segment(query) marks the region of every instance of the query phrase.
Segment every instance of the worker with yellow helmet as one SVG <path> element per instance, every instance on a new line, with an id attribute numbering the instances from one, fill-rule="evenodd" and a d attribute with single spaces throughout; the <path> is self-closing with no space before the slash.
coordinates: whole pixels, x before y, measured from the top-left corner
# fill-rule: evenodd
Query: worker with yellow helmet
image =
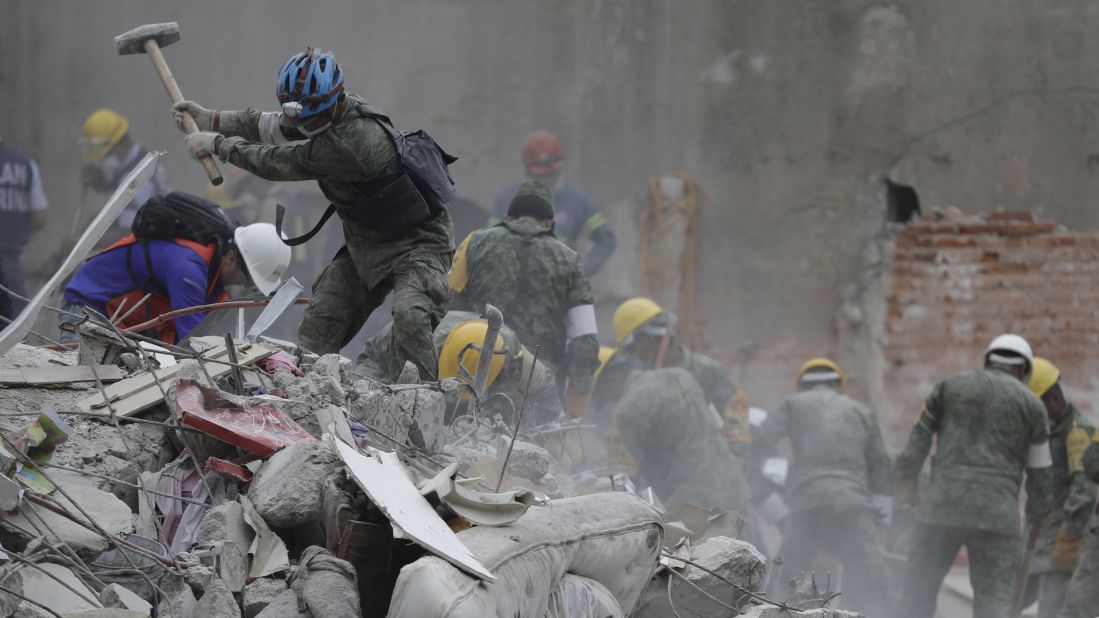
<path id="1" fill-rule="evenodd" d="M 622 378 L 631 370 L 670 367 L 679 367 L 687 370 L 698 381 L 710 403 L 722 415 L 724 438 L 735 454 L 745 457 L 750 455 L 750 429 L 747 396 L 731 380 L 725 367 L 713 359 L 691 351 L 677 341 L 674 332 L 674 317 L 651 299 L 636 297 L 623 302 L 615 311 L 612 321 L 617 350 L 605 364 L 605 380 L 597 384 L 594 400 L 596 409 L 606 409 L 608 403 L 613 403 L 621 391 Z"/>
<path id="2" fill-rule="evenodd" d="M 780 441 L 789 440 L 793 458 L 787 478 L 782 521 L 783 541 L 779 553 L 785 560 L 784 571 L 795 574 L 810 570 L 817 553 L 825 552 L 844 564 L 844 591 L 842 607 L 869 616 L 888 616 L 887 579 L 883 549 L 875 534 L 878 522 L 888 510 L 893 487 L 892 466 L 875 413 L 842 393 L 846 380 L 840 367 L 828 358 L 814 358 L 803 364 L 796 373 L 796 392 L 775 405 L 753 435 L 753 452 L 759 465 L 775 454 Z"/>
<path id="3" fill-rule="evenodd" d="M 1053 463 L 1050 476 L 1053 501 L 1050 524 L 1041 529 L 1033 558 L 1024 605 L 1029 605 L 1037 594 L 1039 604 L 1038 617 L 1057 617 L 1066 601 L 1066 591 L 1073 573 L 1080 561 L 1080 550 L 1095 503 L 1095 488 L 1083 472 L 1083 456 L 1095 430 L 1066 399 L 1061 384 L 1061 373 L 1049 360 L 1035 356 L 1029 381 L 1030 390 L 1043 401 L 1049 418 L 1050 432 L 1050 450 Z M 1099 609 L 1092 607 L 1087 615 L 1092 615 Z"/>
<path id="4" fill-rule="evenodd" d="M 109 194 L 113 193 L 121 181 L 145 155 L 149 151 L 131 138 L 130 123 L 126 117 L 111 109 L 101 108 L 91 113 L 84 122 L 82 143 L 84 147 L 85 164 L 82 170 L 82 180 L 85 190 L 90 189 L 100 193 Z M 164 168 L 159 163 L 151 180 L 139 188 L 133 199 L 116 221 L 116 228 L 128 233 L 137 209 L 154 195 L 170 192 Z M 108 240 L 113 239 L 116 235 L 109 235 Z"/>
<path id="5" fill-rule="evenodd" d="M 513 330 L 506 325 L 501 328 L 497 340 L 486 387 L 490 395 L 501 393 L 508 396 L 517 408 L 522 394 L 530 383 L 524 424 L 531 425 L 552 421 L 561 413 L 561 407 L 552 370 L 540 360 L 535 363 L 532 352 L 521 344 Z M 488 325 L 477 313 L 464 311 L 449 311 L 433 332 L 433 342 L 437 351 L 439 379 L 456 378 L 472 385 Z M 367 341 L 357 361 L 356 373 L 375 379 L 386 379 L 392 322 Z M 500 412 L 509 418 L 511 410 L 502 397 L 488 400 L 488 417 Z"/>

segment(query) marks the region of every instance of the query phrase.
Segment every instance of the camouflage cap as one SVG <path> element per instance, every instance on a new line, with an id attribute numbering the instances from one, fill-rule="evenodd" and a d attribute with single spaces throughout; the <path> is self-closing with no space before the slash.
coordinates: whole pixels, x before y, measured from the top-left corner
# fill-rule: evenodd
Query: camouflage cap
<path id="1" fill-rule="evenodd" d="M 553 190 L 546 184 L 538 180 L 528 179 L 521 183 L 517 189 L 509 205 L 508 214 L 512 216 L 535 216 L 541 219 L 552 219 L 555 208 L 555 198 Z"/>

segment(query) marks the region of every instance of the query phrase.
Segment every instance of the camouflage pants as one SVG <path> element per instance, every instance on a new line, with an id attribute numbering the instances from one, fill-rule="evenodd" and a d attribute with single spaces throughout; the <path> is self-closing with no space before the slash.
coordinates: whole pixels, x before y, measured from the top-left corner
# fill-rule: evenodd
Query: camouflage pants
<path id="1" fill-rule="evenodd" d="M 414 253 L 403 256 L 393 267 L 389 275 L 373 288 L 366 288 L 363 281 L 371 278 L 359 269 L 363 267 L 345 245 L 313 283 L 314 303 L 307 308 L 299 330 L 299 339 L 302 346 L 318 354 L 335 353 L 352 340 L 372 312 L 383 302 L 390 291 L 394 292 L 391 358 L 387 379 L 395 380 L 407 359 L 417 366 L 422 380 L 437 380 L 437 363 L 432 334 L 444 313 L 450 295 L 445 276 L 450 266 L 451 254 Z"/>
<path id="2" fill-rule="evenodd" d="M 1099 615 L 1099 526 L 1092 529 L 1086 534 L 1079 564 L 1068 585 L 1064 607 L 1058 615 L 1059 618 L 1090 618 Z M 1092 525 L 1098 524 L 1097 518 L 1092 518 Z"/>
<path id="3" fill-rule="evenodd" d="M 874 533 L 877 526 L 873 511 L 868 509 L 839 509 L 825 507 L 792 512 L 783 522 L 783 542 L 779 554 L 784 560 L 783 574 L 789 579 L 809 570 L 818 553 L 825 552 L 843 563 L 843 594 L 840 598 L 841 608 L 872 616 L 885 616 L 887 607 L 887 571 L 882 548 Z"/>
<path id="4" fill-rule="evenodd" d="M 918 523 L 913 533 L 900 606 L 894 615 L 909 618 L 930 618 L 934 616 L 938 592 L 961 547 L 965 545 L 969 558 L 970 580 L 974 593 L 973 618 L 1002 618 L 1010 615 L 1020 541 L 1018 535 L 1008 535 L 966 527 L 942 526 Z"/>

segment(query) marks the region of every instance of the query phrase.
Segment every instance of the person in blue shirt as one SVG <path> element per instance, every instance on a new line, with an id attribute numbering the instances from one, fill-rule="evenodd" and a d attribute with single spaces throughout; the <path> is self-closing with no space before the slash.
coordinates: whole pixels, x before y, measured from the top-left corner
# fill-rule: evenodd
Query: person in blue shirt
<path id="1" fill-rule="evenodd" d="M 205 245 L 182 238 L 139 240 L 131 234 L 88 259 L 76 272 L 65 287 L 63 309 L 69 313 L 60 315 L 59 326 L 79 322 L 82 315 L 81 306 L 87 306 L 109 317 L 120 309 L 123 316 L 149 293 L 151 298 L 117 325 L 121 328 L 130 328 L 170 311 L 227 300 L 225 286 L 252 283 L 266 296 L 276 289 L 290 264 L 291 250 L 277 235 L 274 224 L 257 223 L 236 228 L 231 239 L 225 240 L 220 248 L 214 243 Z M 205 313 L 194 313 L 165 322 L 146 334 L 168 343 L 177 343 L 205 318 Z M 70 328 L 61 328 L 60 339 L 62 343 L 76 342 L 77 338 Z"/>
<path id="2" fill-rule="evenodd" d="M 591 241 L 591 247 L 584 259 L 584 272 L 590 277 L 602 267 L 616 248 L 616 238 L 605 217 L 596 207 L 588 195 L 576 184 L 565 181 L 562 175 L 564 160 L 560 143 L 550 131 L 540 130 L 530 135 L 524 145 L 522 158 L 528 178 L 541 181 L 554 189 L 556 201 L 554 223 L 554 232 L 558 239 L 575 249 L 582 237 Z M 489 224 L 494 225 L 503 220 L 520 183 L 516 182 L 500 191 L 495 198 Z"/>

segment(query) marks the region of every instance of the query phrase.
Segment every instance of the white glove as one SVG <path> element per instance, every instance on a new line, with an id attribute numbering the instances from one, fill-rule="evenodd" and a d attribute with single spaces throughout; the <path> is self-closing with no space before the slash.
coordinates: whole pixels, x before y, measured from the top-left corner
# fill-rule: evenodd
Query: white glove
<path id="1" fill-rule="evenodd" d="M 216 112 L 205 108 L 193 101 L 189 100 L 185 100 L 173 105 L 172 110 L 173 119 L 178 129 L 182 132 L 187 133 L 183 120 L 183 111 L 189 112 L 194 119 L 199 131 L 209 131 L 213 130 L 213 124 Z"/>
<path id="2" fill-rule="evenodd" d="M 184 141 L 189 154 L 196 159 L 206 155 L 217 155 L 216 150 L 217 140 L 224 137 L 220 133 L 200 131 L 186 135 Z"/>

